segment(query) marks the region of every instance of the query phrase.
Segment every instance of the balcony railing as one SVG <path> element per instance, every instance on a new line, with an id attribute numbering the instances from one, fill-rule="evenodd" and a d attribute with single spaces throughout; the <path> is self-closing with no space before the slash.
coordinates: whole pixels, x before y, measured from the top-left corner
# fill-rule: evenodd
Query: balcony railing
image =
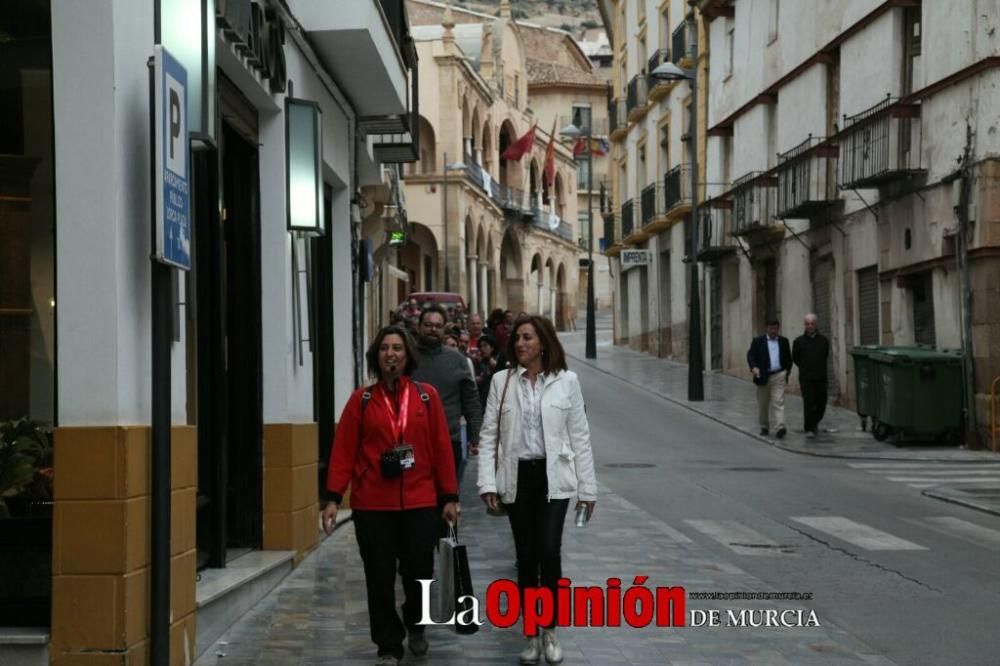
<path id="1" fill-rule="evenodd" d="M 573 228 L 571 224 L 557 216 L 553 217 L 552 212 L 546 207 L 542 210 L 540 215 L 535 215 L 530 222 L 531 226 L 537 230 L 552 234 L 567 241 L 574 242 Z"/>
<path id="2" fill-rule="evenodd" d="M 625 136 L 625 132 L 628 128 L 628 112 L 626 99 L 619 98 L 611 101 L 608 108 L 609 114 L 609 132 L 612 137 L 616 139 L 616 133 L 622 132 L 619 136 Z"/>
<path id="3" fill-rule="evenodd" d="M 647 63 L 647 69 L 648 83 L 650 90 L 656 85 L 661 82 L 652 78 L 651 74 L 658 66 L 668 60 L 668 49 L 656 49 L 650 56 Z"/>
<path id="4" fill-rule="evenodd" d="M 733 182 L 731 193 L 734 214 L 733 229 L 733 234 L 744 234 L 758 230 L 771 224 L 775 202 L 774 190 L 777 183 L 777 178 L 764 172 L 752 172 Z"/>
<path id="5" fill-rule="evenodd" d="M 631 199 L 622 204 L 621 210 L 622 221 L 621 219 L 622 237 L 623 239 L 627 238 L 633 234 L 635 229 L 635 220 L 634 201 Z"/>
<path id="6" fill-rule="evenodd" d="M 506 185 L 498 185 L 498 190 L 499 204 L 502 209 L 517 214 L 521 214 L 525 208 L 526 204 L 525 193 L 521 190 L 512 186 Z"/>
<path id="7" fill-rule="evenodd" d="M 688 51 L 691 41 L 689 38 L 689 22 L 685 21 L 673 30 L 671 41 L 671 61 L 675 64 L 680 65 L 682 61 L 689 62 L 691 54 Z"/>
<path id="8" fill-rule="evenodd" d="M 466 154 L 464 156 L 465 171 L 464 171 L 467 178 L 498 206 L 503 207 L 505 201 L 504 196 L 504 187 L 497 180 L 493 178 L 483 166 L 476 162 L 472 155 Z"/>
<path id="9" fill-rule="evenodd" d="M 602 212 L 603 222 L 603 228 L 604 232 L 600 247 L 601 251 L 605 251 L 609 247 L 615 245 L 617 241 L 615 232 L 616 230 L 616 216 L 613 210 Z"/>
<path id="10" fill-rule="evenodd" d="M 664 187 L 663 183 L 653 183 L 643 188 L 640 199 L 641 205 L 641 226 L 644 227 L 653 222 L 656 218 L 664 215 L 665 211 L 665 200 Z"/>
<path id="11" fill-rule="evenodd" d="M 645 107 L 647 100 L 648 87 L 647 86 L 647 79 L 645 74 L 638 74 L 632 78 L 627 87 L 627 112 L 630 116 L 636 110 Z"/>
<path id="12" fill-rule="evenodd" d="M 834 204 L 838 199 L 835 184 L 835 164 L 830 159 L 837 157 L 837 147 L 822 138 L 810 137 L 796 147 L 778 156 L 778 187 L 775 214 L 776 218 L 809 218 Z"/>
<path id="13" fill-rule="evenodd" d="M 700 223 L 699 231 L 698 260 L 706 262 L 715 261 L 736 251 L 735 240 L 732 235 L 733 211 L 728 208 L 714 207 L 707 205 L 699 210 Z"/>
<path id="14" fill-rule="evenodd" d="M 895 179 L 924 172 L 921 165 L 922 140 L 919 104 L 902 102 L 897 99 L 888 97 L 880 103 L 858 114 L 844 117 L 844 128 L 837 137 L 841 151 L 839 183 L 844 188 L 868 188 L 877 187 Z"/>
<path id="15" fill-rule="evenodd" d="M 676 209 L 682 209 L 691 205 L 690 186 L 690 164 L 683 164 L 670 169 L 664 176 L 665 211 L 669 214 Z"/>

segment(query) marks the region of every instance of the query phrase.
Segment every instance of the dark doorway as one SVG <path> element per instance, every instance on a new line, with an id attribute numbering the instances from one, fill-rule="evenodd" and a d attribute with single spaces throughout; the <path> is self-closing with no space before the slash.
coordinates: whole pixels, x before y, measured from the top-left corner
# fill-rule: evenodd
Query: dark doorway
<path id="1" fill-rule="evenodd" d="M 311 240 L 312 264 L 314 268 L 312 293 L 315 332 L 313 336 L 314 386 L 314 416 L 318 425 L 318 492 L 322 492 L 325 486 L 333 433 L 335 414 L 334 379 L 334 347 L 333 343 L 335 314 L 331 305 L 333 301 L 333 256 L 332 232 Z M 333 189 L 329 186 L 324 187 L 324 216 L 329 230 L 333 227 L 332 207 Z"/>
<path id="2" fill-rule="evenodd" d="M 722 340 L 723 336 L 722 289 L 723 270 L 719 265 L 711 267 L 710 312 L 711 370 L 722 370 L 723 357 Z"/>
<path id="3" fill-rule="evenodd" d="M 911 282 L 912 286 L 914 337 L 917 344 L 936 345 L 936 337 L 933 292 L 933 282 L 932 273 L 928 271 L 914 277 Z"/>
<path id="4" fill-rule="evenodd" d="M 220 123 L 218 152 L 198 153 L 195 160 L 197 317 L 199 482 L 198 513 L 199 566 L 224 567 L 228 559 L 262 545 L 262 379 L 260 231 L 256 111 L 224 77 L 220 76 L 220 110 L 226 121 Z"/>

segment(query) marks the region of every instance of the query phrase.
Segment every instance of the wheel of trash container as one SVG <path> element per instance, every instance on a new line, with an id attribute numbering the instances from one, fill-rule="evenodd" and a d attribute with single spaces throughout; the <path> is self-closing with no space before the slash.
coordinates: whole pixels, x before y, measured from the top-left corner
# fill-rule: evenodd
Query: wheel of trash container
<path id="1" fill-rule="evenodd" d="M 886 440 L 892 432 L 892 427 L 885 423 L 877 422 L 873 427 L 873 435 L 876 440 L 881 442 Z"/>
<path id="2" fill-rule="evenodd" d="M 860 422 L 862 431 L 865 432 L 867 431 L 868 421 L 868 417 L 866 416 L 860 416 Z"/>

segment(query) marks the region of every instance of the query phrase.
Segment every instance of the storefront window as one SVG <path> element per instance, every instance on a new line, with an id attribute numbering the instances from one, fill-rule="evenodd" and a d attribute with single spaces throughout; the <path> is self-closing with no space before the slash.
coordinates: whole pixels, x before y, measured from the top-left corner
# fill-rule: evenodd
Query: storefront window
<path id="1" fill-rule="evenodd" d="M 51 581 L 51 515 L 52 463 L 51 430 L 55 420 L 55 237 L 50 4 L 48 0 L 35 0 L 0 9 L 0 471 L 0 559 L 0 626 L 48 625 Z"/>

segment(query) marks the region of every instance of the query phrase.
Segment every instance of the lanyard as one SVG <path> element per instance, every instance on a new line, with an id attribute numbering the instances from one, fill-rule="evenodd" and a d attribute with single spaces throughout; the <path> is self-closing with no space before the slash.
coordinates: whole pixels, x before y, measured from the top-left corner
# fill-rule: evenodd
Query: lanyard
<path id="1" fill-rule="evenodd" d="M 392 401 L 383 385 L 382 389 L 383 399 L 391 417 L 390 424 L 392 432 L 393 441 L 399 444 L 403 444 L 403 435 L 406 426 L 408 415 L 409 390 L 407 384 L 399 380 L 397 386 L 397 390 L 402 392 L 400 399 L 399 410 L 397 414 Z"/>

